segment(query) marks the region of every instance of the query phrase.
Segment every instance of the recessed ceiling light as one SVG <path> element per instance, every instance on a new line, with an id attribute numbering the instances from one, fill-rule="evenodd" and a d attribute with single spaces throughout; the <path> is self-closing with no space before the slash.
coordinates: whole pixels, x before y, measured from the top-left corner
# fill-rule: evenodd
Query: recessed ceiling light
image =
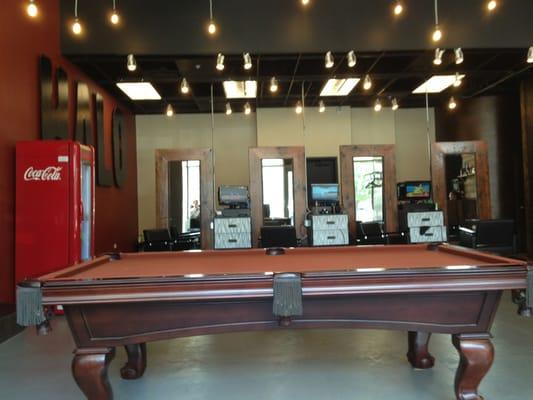
<path id="1" fill-rule="evenodd" d="M 329 96 L 347 96 L 354 88 L 360 80 L 359 78 L 350 78 L 346 79 L 329 79 L 321 91 L 320 96 L 324 97 Z"/>
<path id="2" fill-rule="evenodd" d="M 433 76 L 417 88 L 413 90 L 413 94 L 438 93 L 441 92 L 453 85 L 457 78 L 462 79 L 466 76 L 463 73 L 458 75 L 437 75 Z"/>
<path id="3" fill-rule="evenodd" d="M 159 100 L 162 98 L 150 82 L 120 82 L 115 84 L 131 99 L 134 100 Z"/>
<path id="4" fill-rule="evenodd" d="M 224 81 L 223 85 L 226 97 L 226 98 L 230 99 L 247 98 L 255 98 L 257 93 L 257 81 L 253 80 L 248 80 L 246 81 Z"/>

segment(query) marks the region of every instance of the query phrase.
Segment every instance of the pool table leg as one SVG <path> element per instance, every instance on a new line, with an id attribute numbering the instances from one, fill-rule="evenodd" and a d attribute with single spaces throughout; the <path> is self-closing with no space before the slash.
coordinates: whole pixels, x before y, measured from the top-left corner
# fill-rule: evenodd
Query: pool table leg
<path id="1" fill-rule="evenodd" d="M 407 356 L 408 360 L 414 368 L 421 369 L 428 369 L 434 367 L 434 357 L 429 353 L 428 346 L 431 334 L 426 332 L 408 331 L 408 351 Z"/>
<path id="2" fill-rule="evenodd" d="M 121 368 L 120 372 L 123 379 L 137 379 L 143 376 L 146 368 L 146 344 L 144 343 L 128 345 L 126 345 L 125 348 L 128 358 L 128 360 L 125 365 Z"/>
<path id="3" fill-rule="evenodd" d="M 494 349 L 488 334 L 480 335 L 452 335 L 452 342 L 458 351 L 460 356 L 460 362 L 456 373 L 455 382 L 455 392 L 457 400 L 483 400 L 483 397 L 478 394 L 478 386 L 491 367 L 494 357 Z"/>
<path id="4" fill-rule="evenodd" d="M 115 354 L 115 348 L 91 348 L 83 349 L 76 349 L 72 364 L 72 372 L 75 380 L 81 390 L 89 400 L 113 400 L 113 395 L 112 390 L 108 378 L 107 370 L 109 365 Z"/>

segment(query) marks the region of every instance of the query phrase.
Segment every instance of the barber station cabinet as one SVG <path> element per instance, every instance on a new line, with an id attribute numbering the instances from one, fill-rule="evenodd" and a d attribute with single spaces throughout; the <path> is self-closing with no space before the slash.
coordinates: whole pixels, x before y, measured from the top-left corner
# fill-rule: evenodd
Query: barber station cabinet
<path id="1" fill-rule="evenodd" d="M 308 234 L 311 246 L 332 246 L 347 245 L 349 244 L 348 221 L 348 214 L 320 214 L 318 215 L 310 215 L 308 218 Z"/>
<path id="2" fill-rule="evenodd" d="M 444 226 L 444 217 L 442 211 L 426 211 L 422 212 L 411 212 L 407 214 L 407 223 L 409 230 L 410 243 L 424 243 L 447 242 L 447 233 L 446 226 Z"/>
<path id="3" fill-rule="evenodd" d="M 214 220 L 214 227 L 215 249 L 240 249 L 251 248 L 251 218 L 248 216 L 244 217 L 216 217 Z"/>

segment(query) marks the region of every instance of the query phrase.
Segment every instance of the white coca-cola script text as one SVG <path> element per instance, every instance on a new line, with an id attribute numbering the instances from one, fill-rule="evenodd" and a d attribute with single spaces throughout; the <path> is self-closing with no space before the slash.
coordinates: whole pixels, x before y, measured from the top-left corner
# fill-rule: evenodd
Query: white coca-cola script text
<path id="1" fill-rule="evenodd" d="M 43 169 L 35 169 L 31 167 L 27 168 L 24 174 L 24 181 L 57 181 L 61 180 L 61 173 L 62 167 L 52 166 L 47 167 Z"/>

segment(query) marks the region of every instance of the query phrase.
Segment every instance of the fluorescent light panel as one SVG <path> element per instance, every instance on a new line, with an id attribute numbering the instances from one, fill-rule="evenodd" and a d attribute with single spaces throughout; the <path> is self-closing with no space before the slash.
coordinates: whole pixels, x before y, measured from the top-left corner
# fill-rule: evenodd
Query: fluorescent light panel
<path id="1" fill-rule="evenodd" d="M 456 75 L 437 75 L 433 76 L 421 85 L 411 92 L 414 94 L 437 93 L 439 93 L 452 86 L 456 79 Z M 459 74 L 459 78 L 462 79 L 466 76 L 463 74 Z"/>
<path id="2" fill-rule="evenodd" d="M 360 80 L 360 78 L 349 78 L 347 79 L 330 79 L 327 81 L 320 94 L 320 96 L 324 97 L 333 96 L 346 96 L 353 90 Z"/>
<path id="3" fill-rule="evenodd" d="M 225 93 L 227 99 L 252 98 L 256 98 L 257 90 L 257 81 L 247 80 L 249 81 L 224 81 L 223 85 Z"/>
<path id="4" fill-rule="evenodd" d="M 151 83 L 147 82 L 120 82 L 116 84 L 130 99 L 135 100 L 161 100 L 161 97 Z"/>

